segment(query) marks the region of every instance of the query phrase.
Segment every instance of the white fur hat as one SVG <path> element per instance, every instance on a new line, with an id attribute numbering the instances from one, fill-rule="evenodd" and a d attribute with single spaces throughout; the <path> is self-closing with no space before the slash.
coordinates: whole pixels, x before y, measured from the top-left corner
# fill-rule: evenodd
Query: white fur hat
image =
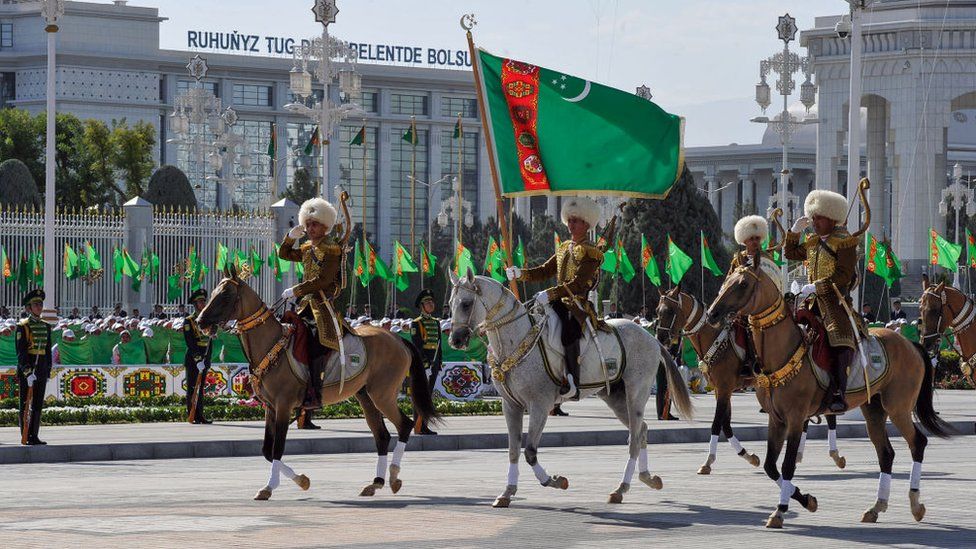
<path id="1" fill-rule="evenodd" d="M 591 198 L 574 196 L 564 198 L 561 214 L 561 219 L 564 224 L 568 226 L 568 221 L 571 217 L 575 217 L 584 221 L 593 229 L 599 221 L 601 210 L 599 205 Z"/>
<path id="2" fill-rule="evenodd" d="M 807 217 L 812 217 L 816 215 L 825 217 L 840 223 L 846 220 L 848 207 L 848 201 L 844 196 L 832 191 L 824 190 L 813 190 L 806 197 L 804 203 L 804 212 Z"/>
<path id="3" fill-rule="evenodd" d="M 734 231 L 734 236 L 737 243 L 741 245 L 745 245 L 746 240 L 759 235 L 761 240 L 766 238 L 768 234 L 768 222 L 764 217 L 756 215 L 751 215 L 742 218 L 735 224 Z"/>
<path id="4" fill-rule="evenodd" d="M 316 197 L 305 201 L 302 205 L 299 212 L 299 224 L 305 226 L 307 221 L 314 220 L 322 224 L 326 227 L 326 231 L 330 231 L 336 222 L 337 216 L 337 212 L 334 206 L 324 199 L 320 197 Z"/>

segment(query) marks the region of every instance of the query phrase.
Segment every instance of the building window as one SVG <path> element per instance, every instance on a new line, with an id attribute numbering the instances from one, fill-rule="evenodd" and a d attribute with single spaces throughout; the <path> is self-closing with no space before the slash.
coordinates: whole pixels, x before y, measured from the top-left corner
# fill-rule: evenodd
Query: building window
<path id="1" fill-rule="evenodd" d="M 160 75 L 159 86 L 159 99 L 161 103 L 165 103 L 166 97 L 167 78 L 166 75 Z"/>
<path id="2" fill-rule="evenodd" d="M 453 183 L 449 183 L 457 175 L 459 154 L 461 158 L 462 172 L 462 197 L 471 203 L 471 213 L 477 220 L 479 179 L 478 162 L 479 136 L 477 132 L 463 132 L 463 139 L 453 138 L 453 130 L 441 131 L 441 172 L 445 175 L 449 174 L 454 177 L 441 185 L 441 199 L 448 199 L 453 191 Z"/>
<path id="3" fill-rule="evenodd" d="M 410 126 L 394 127 L 391 131 L 391 238 L 399 241 L 409 248 L 411 244 L 410 218 L 414 211 L 414 249 L 409 251 L 415 255 L 420 242 L 427 240 L 429 190 L 424 184 L 431 184 L 428 173 L 428 130 L 418 129 L 416 146 L 402 139 Z M 413 194 L 413 201 L 411 205 L 411 173 L 412 169 L 419 182 L 414 185 Z"/>
<path id="4" fill-rule="evenodd" d="M 12 23 L 0 23 L 0 47 L 5 48 L 9 47 L 13 47 L 13 28 Z"/>
<path id="5" fill-rule="evenodd" d="M 460 113 L 463 118 L 469 118 L 476 119 L 478 115 L 477 99 L 471 98 L 443 97 L 441 105 L 441 115 L 445 117 L 455 117 Z"/>
<path id="6" fill-rule="evenodd" d="M 395 93 L 391 95 L 391 111 L 393 114 L 412 115 L 428 115 L 428 97 L 425 95 L 399 94 Z"/>
<path id="7" fill-rule="evenodd" d="M 12 72 L 6 72 L 4 73 L 0 73 L 0 108 L 6 107 L 10 101 L 14 101 L 16 98 L 16 73 Z"/>
<path id="8" fill-rule="evenodd" d="M 321 102 L 323 95 L 323 90 L 320 88 L 313 88 L 311 96 L 311 103 L 309 103 L 309 97 L 302 98 L 291 92 L 289 92 L 289 103 L 313 104 L 313 105 L 317 102 Z"/>
<path id="9" fill-rule="evenodd" d="M 271 106 L 272 102 L 272 88 L 268 86 L 245 84 L 234 84 L 233 89 L 233 104 L 240 106 Z"/>
<path id="10" fill-rule="evenodd" d="M 358 104 L 362 108 L 364 112 L 370 113 L 374 113 L 378 112 L 378 92 L 374 91 L 368 91 L 362 90 L 358 96 L 357 95 L 342 97 L 340 101 L 344 104 L 354 102 Z"/>
<path id="11" fill-rule="evenodd" d="M 365 168 L 366 196 L 365 200 L 366 210 L 366 231 L 375 247 L 377 234 L 377 174 L 376 170 L 377 148 L 377 129 L 366 126 L 365 143 L 359 146 L 349 144 L 363 126 L 341 125 L 338 132 L 338 139 L 331 140 L 340 147 L 339 174 L 339 182 L 350 193 L 350 214 L 356 223 L 362 223 L 364 172 L 363 154 L 365 149 L 366 157 Z"/>
<path id="12" fill-rule="evenodd" d="M 233 199 L 234 205 L 249 210 L 267 210 L 277 199 L 276 190 L 272 189 L 272 163 L 270 157 L 263 153 L 267 151 L 268 145 L 271 141 L 272 122 L 268 121 L 248 120 L 238 120 L 233 127 L 233 131 L 244 138 L 244 142 L 239 148 L 239 153 L 249 155 L 252 164 L 249 171 L 245 172 L 238 163 L 235 174 L 242 179 L 243 183 L 237 186 Z"/>
<path id="13" fill-rule="evenodd" d="M 189 92 L 190 89 L 198 85 L 195 81 L 185 80 L 179 80 L 177 83 L 177 96 L 184 95 Z M 207 90 L 216 97 L 220 97 L 219 90 L 219 85 L 215 82 L 204 81 L 199 83 L 200 86 Z"/>
<path id="14" fill-rule="evenodd" d="M 291 185 L 294 181 L 296 171 L 303 169 L 307 171 L 312 182 L 321 189 L 321 182 L 322 150 L 321 146 L 309 145 L 316 125 L 312 123 L 288 123 L 286 140 L 289 156 L 285 172 L 287 185 Z M 281 162 L 279 161 L 279 174 L 281 174 Z"/>

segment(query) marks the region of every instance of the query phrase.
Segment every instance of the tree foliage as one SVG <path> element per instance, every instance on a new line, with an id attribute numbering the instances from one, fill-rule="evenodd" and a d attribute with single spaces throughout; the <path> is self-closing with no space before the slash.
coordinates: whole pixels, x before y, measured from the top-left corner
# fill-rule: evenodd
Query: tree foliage
<path id="1" fill-rule="evenodd" d="M 146 192 L 143 197 L 156 206 L 163 206 L 192 209 L 197 207 L 197 200 L 193 189 L 185 173 L 177 167 L 170 165 L 163 165 L 153 174 L 148 184 Z"/>
<path id="2" fill-rule="evenodd" d="M 27 166 L 18 159 L 12 158 L 0 163 L 0 205 L 8 206 L 15 206 L 41 208 L 41 198 L 34 180 Z"/>
<path id="3" fill-rule="evenodd" d="M 299 168 L 294 173 L 293 181 L 279 197 L 285 198 L 290 200 L 296 204 L 300 205 L 309 199 L 315 196 L 316 190 L 315 185 L 311 178 L 310 174 L 306 168 Z"/>

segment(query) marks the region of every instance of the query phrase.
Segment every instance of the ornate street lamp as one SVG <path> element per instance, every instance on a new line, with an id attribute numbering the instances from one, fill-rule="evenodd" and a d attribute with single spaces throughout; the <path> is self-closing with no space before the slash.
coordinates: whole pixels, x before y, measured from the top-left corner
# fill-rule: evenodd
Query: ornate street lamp
<path id="1" fill-rule="evenodd" d="M 950 210 L 955 210 L 955 243 L 960 244 L 960 233 L 959 222 L 961 211 L 965 209 L 967 217 L 976 214 L 976 204 L 974 204 L 974 190 L 963 183 L 962 166 L 957 162 L 953 167 L 952 178 L 954 182 L 942 190 L 942 198 L 938 206 L 940 215 L 948 217 Z M 953 285 L 959 289 L 959 268 L 954 273 Z"/>
<path id="2" fill-rule="evenodd" d="M 57 266 L 54 229 L 55 223 L 56 193 L 55 188 L 56 132 L 55 128 L 56 118 L 56 34 L 59 30 L 59 23 L 65 11 L 65 0 L 42 0 L 41 13 L 45 20 L 47 37 L 46 107 L 45 192 L 44 214 L 45 222 L 43 243 L 45 264 L 43 279 L 43 286 L 45 290 L 45 296 L 42 315 L 44 319 L 52 322 L 56 321 L 57 316 L 55 307 Z"/>

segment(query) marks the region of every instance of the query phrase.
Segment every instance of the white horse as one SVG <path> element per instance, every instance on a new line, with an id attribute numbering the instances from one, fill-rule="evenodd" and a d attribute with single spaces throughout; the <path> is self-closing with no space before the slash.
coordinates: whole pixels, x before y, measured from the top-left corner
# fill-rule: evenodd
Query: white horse
<path id="1" fill-rule="evenodd" d="M 452 317 L 451 347 L 465 349 L 474 331 L 479 330 L 487 335 L 493 382 L 502 399 L 509 440 L 509 468 L 507 486 L 494 502 L 493 507 L 508 507 L 517 490 L 519 453 L 525 412 L 529 414 L 528 434 L 524 454 L 537 479 L 544 487 L 568 489 L 568 479 L 558 475 L 550 475 L 538 461 L 538 448 L 549 413 L 555 404 L 566 399 L 559 394 L 559 387 L 546 367 L 546 359 L 536 342 L 541 338 L 550 357 L 556 357 L 549 363 L 562 375 L 564 368 L 561 349 L 554 348 L 546 341 L 545 332 L 538 336 L 525 308 L 510 291 L 491 278 L 473 275 L 470 271 L 461 279 L 451 272 L 452 291 L 449 303 Z M 636 323 L 624 320 L 610 320 L 610 324 L 616 329 L 626 357 L 605 357 L 616 360 L 623 371 L 607 390 L 603 383 L 588 387 L 584 382 L 580 397 L 597 394 L 629 430 L 629 456 L 620 485 L 610 494 L 609 503 L 621 503 L 630 486 L 635 468 L 639 465 L 639 479 L 653 489 L 662 489 L 663 483 L 659 477 L 649 473 L 647 455 L 647 427 L 644 421 L 644 412 L 659 366 L 665 364 L 673 399 L 682 417 L 690 419 L 693 413 L 689 392 L 672 357 L 653 336 Z M 581 358 L 581 371 L 588 367 Z M 602 334 L 613 339 L 613 334 Z"/>

